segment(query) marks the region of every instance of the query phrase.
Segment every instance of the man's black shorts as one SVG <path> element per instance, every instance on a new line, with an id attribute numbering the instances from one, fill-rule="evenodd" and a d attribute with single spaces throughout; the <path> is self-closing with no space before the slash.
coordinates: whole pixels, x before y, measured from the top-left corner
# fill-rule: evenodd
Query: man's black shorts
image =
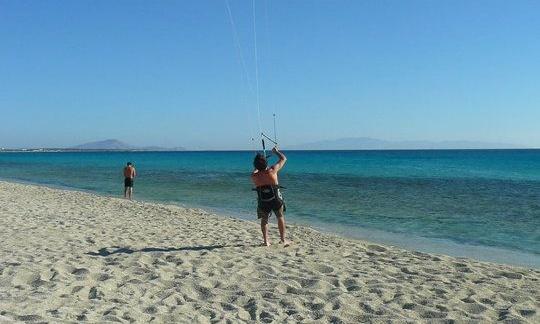
<path id="1" fill-rule="evenodd" d="M 130 178 L 126 177 L 124 181 L 125 187 L 133 187 L 134 180 L 132 179 L 134 178 Z"/>
<path id="2" fill-rule="evenodd" d="M 285 215 L 283 215 L 286 210 L 285 203 L 281 200 L 275 199 L 274 201 L 268 202 L 260 202 L 258 203 L 257 214 L 258 218 L 268 218 L 270 215 L 272 211 L 273 211 L 277 218 L 283 217 Z"/>

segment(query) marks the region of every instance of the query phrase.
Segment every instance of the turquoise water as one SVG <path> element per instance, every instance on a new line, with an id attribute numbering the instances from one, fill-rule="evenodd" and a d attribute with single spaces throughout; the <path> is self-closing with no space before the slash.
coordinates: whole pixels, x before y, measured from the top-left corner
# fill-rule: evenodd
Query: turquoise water
<path id="1" fill-rule="evenodd" d="M 411 246 L 410 242 L 420 242 L 424 251 L 440 251 L 429 245 L 454 247 L 450 254 L 464 255 L 481 254 L 484 247 L 487 254 L 498 255 L 497 262 L 513 254 L 522 256 L 518 263 L 536 266 L 540 265 L 540 150 L 484 150 L 432 151 L 359 151 L 287 152 L 289 161 L 281 173 L 281 184 L 287 188 L 284 193 L 288 208 L 287 219 L 295 223 L 310 224 L 319 228 L 352 236 Z M 255 197 L 249 178 L 253 153 L 249 152 L 94 152 L 90 153 L 0 153 L 0 178 L 87 190 L 108 195 L 120 195 L 123 188 L 122 168 L 126 161 L 134 161 L 139 175 L 135 183 L 135 194 L 137 199 L 176 203 L 219 210 L 229 214 L 255 219 Z"/>

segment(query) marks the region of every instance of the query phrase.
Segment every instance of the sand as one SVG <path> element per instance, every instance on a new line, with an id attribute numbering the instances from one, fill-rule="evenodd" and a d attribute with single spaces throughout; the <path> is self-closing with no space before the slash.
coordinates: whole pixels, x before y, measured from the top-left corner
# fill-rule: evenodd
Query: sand
<path id="1" fill-rule="evenodd" d="M 270 248 L 262 247 L 257 223 L 218 216 L 202 210 L 106 197 L 86 193 L 4 182 L 0 183 L 0 322 L 20 321 L 27 322 L 186 322 L 219 323 L 256 322 L 271 323 L 321 322 L 342 323 L 379 322 L 485 322 L 540 323 L 540 271 L 536 270 L 416 252 L 323 234 L 305 227 L 289 226 L 290 237 L 296 242 L 290 247 L 279 245 L 276 225 L 272 223 L 271 234 L 274 243 Z"/>

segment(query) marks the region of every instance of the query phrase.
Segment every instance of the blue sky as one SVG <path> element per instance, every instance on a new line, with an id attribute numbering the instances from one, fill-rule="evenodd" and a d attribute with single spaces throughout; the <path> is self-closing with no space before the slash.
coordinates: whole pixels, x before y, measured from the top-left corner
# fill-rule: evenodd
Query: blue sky
<path id="1" fill-rule="evenodd" d="M 471 140 L 514 143 L 540 148 L 540 1 L 256 1 L 261 116 L 264 130 L 272 134 L 272 112 L 278 115 L 278 136 L 282 145 L 345 137 L 372 137 L 391 140 Z M 225 0 L 202 1 L 43 1 L 0 0 L 0 147 L 68 146 L 90 141 L 115 138 L 137 145 L 183 146 L 202 149 L 251 148 L 250 137 L 258 132 L 255 95 L 247 85 L 234 40 Z M 253 87 L 255 70 L 251 1 L 229 0 L 249 78 Z"/>

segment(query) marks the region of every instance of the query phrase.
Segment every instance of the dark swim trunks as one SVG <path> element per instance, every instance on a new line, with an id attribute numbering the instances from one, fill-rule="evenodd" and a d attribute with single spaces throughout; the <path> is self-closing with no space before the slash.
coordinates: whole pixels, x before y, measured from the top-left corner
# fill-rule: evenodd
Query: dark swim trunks
<path id="1" fill-rule="evenodd" d="M 285 209 L 285 205 L 283 203 L 280 207 L 271 209 L 267 209 L 260 207 L 257 208 L 257 215 L 258 219 L 266 219 L 266 220 L 271 216 L 272 210 L 278 219 L 284 216 Z"/>
<path id="2" fill-rule="evenodd" d="M 282 217 L 286 209 L 280 190 L 277 186 L 263 186 L 257 188 L 258 198 L 258 205 L 257 212 L 258 218 L 268 218 L 273 210 L 277 218 Z"/>
<path id="3" fill-rule="evenodd" d="M 128 178 L 126 177 L 124 181 L 125 187 L 133 187 L 134 180 L 132 179 L 134 178 Z"/>

